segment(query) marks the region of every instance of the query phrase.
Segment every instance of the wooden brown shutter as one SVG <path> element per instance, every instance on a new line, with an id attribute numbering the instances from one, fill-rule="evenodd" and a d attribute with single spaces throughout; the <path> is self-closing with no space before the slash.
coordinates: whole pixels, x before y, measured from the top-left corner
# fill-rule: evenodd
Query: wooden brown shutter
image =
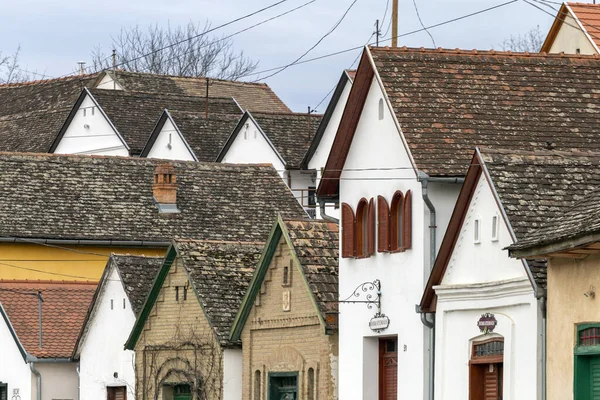
<path id="1" fill-rule="evenodd" d="M 372 197 L 369 202 L 368 208 L 367 227 L 368 232 L 367 233 L 367 252 L 369 256 L 375 254 L 375 205 L 374 200 Z"/>
<path id="2" fill-rule="evenodd" d="M 403 232 L 402 230 L 403 235 L 402 240 L 404 249 L 410 249 L 412 244 L 411 238 L 412 226 L 412 199 L 411 192 L 409 189 L 404 196 L 403 210 L 402 208 L 403 216 L 402 214 Z"/>
<path id="3" fill-rule="evenodd" d="M 346 203 L 342 203 L 341 207 L 342 231 L 342 257 L 347 258 L 354 257 L 355 253 L 354 238 L 354 234 L 355 220 L 354 213 L 351 207 Z"/>
<path id="4" fill-rule="evenodd" d="M 378 226 L 377 230 L 378 236 L 378 252 L 388 252 L 390 249 L 390 233 L 389 229 L 390 225 L 390 212 L 388 204 L 386 200 L 383 196 L 379 195 L 377 198 L 377 220 Z"/>

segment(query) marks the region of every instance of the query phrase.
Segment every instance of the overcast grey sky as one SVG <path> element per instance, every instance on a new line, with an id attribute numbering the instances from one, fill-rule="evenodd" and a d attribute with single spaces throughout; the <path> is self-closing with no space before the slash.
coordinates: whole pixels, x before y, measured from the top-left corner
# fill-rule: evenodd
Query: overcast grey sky
<path id="1" fill-rule="evenodd" d="M 151 25 L 182 24 L 209 21 L 215 26 L 274 3 L 275 0 L 109 0 L 100 1 L 79 0 L 1 0 L 3 21 L 0 27 L 0 51 L 11 52 L 20 44 L 22 67 L 55 76 L 63 75 L 75 69 L 77 61 L 90 61 L 91 48 L 99 45 L 110 51 L 111 35 L 116 35 L 122 27 Z M 333 26 L 353 0 L 317 0 L 309 6 L 234 37 L 235 48 L 244 51 L 246 55 L 260 62 L 259 70 L 280 66 L 291 62 L 309 48 Z M 545 35 L 554 18 L 520 0 L 504 7 L 431 30 L 437 46 L 448 48 L 482 49 L 499 48 L 499 44 L 512 34 L 523 34 L 538 25 Z M 266 81 L 294 111 L 305 111 L 308 105 L 315 106 L 337 81 L 343 68 L 348 68 L 359 52 L 355 51 L 292 67 Z M 383 18 L 387 0 L 358 0 L 339 27 L 305 58 L 311 58 L 364 44 L 373 32 L 375 20 Z M 499 4 L 507 0 L 416 0 L 423 22 L 428 26 Z M 215 32 L 226 35 L 304 3 L 307 0 L 289 0 L 278 6 Z M 399 34 L 420 29 L 412 0 L 400 0 Z M 425 31 L 399 39 L 399 45 L 432 47 L 432 43 Z M 391 9 L 382 28 L 387 28 Z M 323 113 L 326 102 L 318 110 Z"/>

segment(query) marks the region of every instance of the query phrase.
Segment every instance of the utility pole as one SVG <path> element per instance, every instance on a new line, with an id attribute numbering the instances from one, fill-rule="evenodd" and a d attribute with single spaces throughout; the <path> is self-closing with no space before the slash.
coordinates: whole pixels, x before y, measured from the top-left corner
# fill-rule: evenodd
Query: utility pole
<path id="1" fill-rule="evenodd" d="M 398 0 L 393 0 L 392 5 L 392 47 L 398 47 L 397 45 L 398 29 Z"/>
<path id="2" fill-rule="evenodd" d="M 375 24 L 375 28 L 376 28 L 374 33 L 376 37 L 376 46 L 379 47 L 379 39 L 381 32 L 379 26 L 379 19 L 377 19 Z"/>

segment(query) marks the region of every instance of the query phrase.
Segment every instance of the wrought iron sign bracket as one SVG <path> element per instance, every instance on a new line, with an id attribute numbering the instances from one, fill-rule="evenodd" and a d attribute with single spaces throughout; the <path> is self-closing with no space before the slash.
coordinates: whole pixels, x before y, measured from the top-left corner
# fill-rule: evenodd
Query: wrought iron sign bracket
<path id="1" fill-rule="evenodd" d="M 366 304 L 367 308 L 371 310 L 373 307 L 377 307 L 377 314 L 381 313 L 381 282 L 377 279 L 372 282 L 365 282 L 361 284 L 355 289 L 351 295 L 344 299 L 339 301 L 339 303 L 362 304 Z"/>

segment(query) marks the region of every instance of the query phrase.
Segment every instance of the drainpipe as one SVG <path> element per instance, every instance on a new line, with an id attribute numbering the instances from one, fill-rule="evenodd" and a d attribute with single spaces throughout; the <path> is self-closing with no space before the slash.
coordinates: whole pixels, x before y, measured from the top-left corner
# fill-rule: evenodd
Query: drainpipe
<path id="1" fill-rule="evenodd" d="M 546 400 L 547 396 L 546 389 L 547 380 L 546 375 L 547 347 L 546 349 L 547 333 L 547 305 L 546 298 L 544 295 L 540 300 L 541 304 L 542 318 L 542 369 L 542 375 L 541 379 L 542 391 L 542 400 Z"/>
<path id="2" fill-rule="evenodd" d="M 422 192 L 422 197 L 430 213 L 430 221 L 429 225 L 430 233 L 430 247 L 429 251 L 430 259 L 430 273 L 435 263 L 436 255 L 436 231 L 437 227 L 436 220 L 436 210 L 428 195 L 428 182 L 453 183 L 463 183 L 465 178 L 436 177 L 432 178 L 422 171 L 418 171 L 418 175 L 417 179 L 421 182 Z M 428 376 L 429 400 L 434 400 L 435 393 L 434 392 L 435 387 L 434 380 L 435 354 L 435 314 L 432 314 L 433 321 L 428 321 L 425 313 L 421 313 L 421 321 L 423 325 L 430 329 L 429 334 L 429 367 Z M 418 308 L 417 312 L 421 312 Z"/>
<path id="3" fill-rule="evenodd" d="M 337 219 L 326 214 L 325 208 L 326 202 L 323 198 L 318 198 L 319 205 L 320 209 L 320 215 L 323 220 L 334 223 L 339 224 L 339 219 Z"/>
<path id="4" fill-rule="evenodd" d="M 42 396 L 41 397 L 42 384 L 41 375 L 39 371 L 35 369 L 34 363 L 30 361 L 30 369 L 32 372 L 36 377 L 36 388 L 37 392 L 36 396 L 36 400 L 41 400 Z"/>
<path id="5" fill-rule="evenodd" d="M 76 372 L 78 376 L 78 400 L 82 399 L 81 398 L 80 394 L 81 390 L 81 385 L 80 368 L 80 362 L 77 363 Z"/>

